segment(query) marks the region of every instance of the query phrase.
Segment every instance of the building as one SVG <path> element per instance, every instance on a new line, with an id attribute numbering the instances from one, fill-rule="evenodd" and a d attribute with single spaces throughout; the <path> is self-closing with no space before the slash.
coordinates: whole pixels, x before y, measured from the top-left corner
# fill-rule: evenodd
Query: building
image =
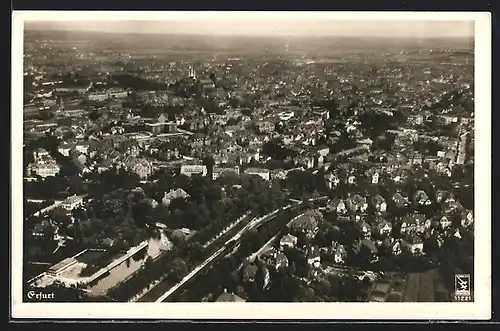
<path id="1" fill-rule="evenodd" d="M 409 204 L 409 203 L 408 199 L 404 197 L 398 192 L 393 195 L 392 199 L 396 207 L 400 208 L 404 208 L 408 206 Z"/>
<path id="2" fill-rule="evenodd" d="M 382 220 L 375 225 L 375 227 L 380 236 L 383 236 L 391 234 L 392 230 L 392 223 L 389 222 L 385 220 Z"/>
<path id="3" fill-rule="evenodd" d="M 187 176 L 190 177 L 193 175 L 197 175 L 206 176 L 208 172 L 207 166 L 203 165 L 182 165 L 179 173 Z"/>
<path id="4" fill-rule="evenodd" d="M 58 149 L 58 152 L 62 154 L 64 156 L 69 157 L 70 153 L 70 151 L 74 149 L 75 146 L 67 143 L 63 143 Z"/>
<path id="5" fill-rule="evenodd" d="M 141 179 L 145 179 L 150 176 L 153 172 L 153 166 L 152 162 L 146 159 L 142 159 L 130 158 L 129 159 L 125 161 L 124 166 L 131 171 L 137 174 Z"/>
<path id="6" fill-rule="evenodd" d="M 177 190 L 172 189 L 167 193 L 166 191 L 164 194 L 164 198 L 163 196 L 162 202 L 165 206 L 169 206 L 172 200 L 179 198 L 182 199 L 187 199 L 189 196 L 190 195 L 181 188 L 175 189 Z"/>
<path id="7" fill-rule="evenodd" d="M 271 175 L 270 170 L 266 169 L 256 168 L 249 168 L 245 170 L 244 173 L 248 175 L 255 175 L 259 176 L 265 180 L 268 181 L 271 179 Z"/>
<path id="8" fill-rule="evenodd" d="M 378 250 L 375 244 L 372 240 L 368 239 L 364 239 L 360 241 L 359 241 L 355 248 L 355 253 L 359 254 L 363 252 L 363 250 L 368 253 L 368 257 L 370 262 L 372 263 L 377 261 L 378 259 Z"/>
<path id="9" fill-rule="evenodd" d="M 72 258 L 67 258 L 54 265 L 47 270 L 47 273 L 52 276 L 58 276 L 65 271 L 77 263 L 77 260 Z"/>
<path id="10" fill-rule="evenodd" d="M 245 300 L 238 296 L 233 293 L 228 293 L 226 288 L 225 290 L 224 288 L 224 292 L 214 301 L 219 302 L 245 302 Z"/>
<path id="11" fill-rule="evenodd" d="M 213 81 L 211 80 L 200 80 L 199 82 L 203 92 L 204 92 L 210 89 L 214 89 L 215 87 L 215 85 Z"/>
<path id="12" fill-rule="evenodd" d="M 268 283 L 269 285 L 270 277 L 269 270 L 264 266 L 260 266 L 260 267 L 255 264 L 248 264 L 243 270 L 242 275 L 243 281 L 247 283 L 252 283 L 256 280 L 259 269 L 263 274 L 263 285 L 262 283 L 263 288 L 267 287 Z"/>
<path id="13" fill-rule="evenodd" d="M 171 133 L 176 132 L 177 126 L 177 122 L 173 121 L 168 121 L 168 119 L 164 114 L 160 114 L 156 119 L 156 121 L 150 123 L 146 123 L 146 125 L 149 131 L 156 134 L 167 133 Z"/>
<path id="14" fill-rule="evenodd" d="M 220 167 L 214 166 L 213 168 L 212 175 L 212 179 L 215 180 L 220 177 L 225 175 L 226 174 L 234 174 L 237 176 L 240 174 L 239 167 Z"/>
<path id="15" fill-rule="evenodd" d="M 307 237 L 314 237 L 318 229 L 318 222 L 314 216 L 310 215 L 303 214 L 303 215 L 297 217 L 291 222 L 290 227 L 293 232 L 300 232 L 305 233 Z"/>
<path id="16" fill-rule="evenodd" d="M 31 166 L 31 172 L 39 176 L 44 178 L 52 176 L 55 176 L 60 170 L 60 166 L 54 162 L 55 163 L 49 163 L 35 164 Z"/>
<path id="17" fill-rule="evenodd" d="M 329 209 L 336 212 L 338 214 L 343 214 L 347 213 L 347 207 L 345 202 L 341 199 L 336 198 L 329 201 L 327 207 Z"/>
<path id="18" fill-rule="evenodd" d="M 318 246 L 310 246 L 307 253 L 307 261 L 308 265 L 318 268 L 320 266 L 321 260 L 319 248 Z"/>
<path id="19" fill-rule="evenodd" d="M 368 208 L 368 204 L 365 198 L 357 194 L 355 194 L 347 198 L 347 208 L 353 212 L 360 212 L 364 213 L 367 209 Z"/>
<path id="20" fill-rule="evenodd" d="M 97 93 L 92 93 L 88 95 L 89 102 L 90 101 L 96 101 L 101 102 L 107 100 L 109 97 L 107 93 L 99 93 L 95 92 Z"/>
<path id="21" fill-rule="evenodd" d="M 49 152 L 46 150 L 42 148 L 40 148 L 33 152 L 33 158 L 35 163 L 38 163 L 39 161 L 44 159 L 50 157 Z"/>
<path id="22" fill-rule="evenodd" d="M 145 179 L 149 177 L 153 172 L 153 167 L 151 162 L 146 160 L 142 160 L 133 166 L 131 170 L 137 174 L 141 179 Z"/>
<path id="23" fill-rule="evenodd" d="M 423 214 L 417 213 L 418 214 L 406 215 L 401 218 L 400 231 L 402 234 L 417 231 L 421 232 L 425 230 L 426 228 L 430 227 L 430 222 L 425 218 L 427 217 Z"/>
<path id="24" fill-rule="evenodd" d="M 361 221 L 363 222 L 358 223 L 359 229 L 360 232 L 362 237 L 367 239 L 371 237 L 371 228 L 369 224 L 365 221 Z"/>
<path id="25" fill-rule="evenodd" d="M 378 195 L 375 195 L 372 200 L 372 203 L 374 207 L 377 211 L 382 213 L 386 212 L 387 208 L 387 204 L 385 200 L 382 196 Z"/>
<path id="26" fill-rule="evenodd" d="M 277 270 L 281 267 L 286 267 L 289 265 L 289 261 L 285 254 L 273 248 L 268 250 L 261 255 L 259 259 L 264 262 L 267 266 L 273 267 Z"/>
<path id="27" fill-rule="evenodd" d="M 112 88 L 108 90 L 107 95 L 108 93 L 108 98 L 114 98 L 116 99 L 125 98 L 128 96 L 128 92 L 125 90 L 121 88 Z"/>
<path id="28" fill-rule="evenodd" d="M 336 264 L 339 264 L 344 263 L 345 259 L 347 256 L 347 252 L 345 248 L 342 244 L 338 243 L 336 243 L 334 247 L 334 259 Z"/>
<path id="29" fill-rule="evenodd" d="M 62 206 L 64 208 L 68 210 L 72 210 L 78 207 L 79 206 L 83 205 L 83 198 L 79 196 L 75 195 L 72 196 L 67 198 L 67 199 L 63 201 Z"/>
<path id="30" fill-rule="evenodd" d="M 156 134 L 159 134 L 164 132 L 165 123 L 160 122 L 156 122 L 154 123 L 146 123 L 146 125 L 149 131 Z"/>
<path id="31" fill-rule="evenodd" d="M 55 92 L 62 92 L 64 93 L 77 92 L 81 94 L 88 92 L 92 87 L 92 83 L 87 84 L 89 85 L 71 86 L 64 86 L 64 84 L 61 84 L 62 82 L 54 86 L 55 88 L 54 87 Z"/>
<path id="32" fill-rule="evenodd" d="M 34 227 L 31 232 L 33 237 L 44 237 L 47 229 L 51 228 L 55 229 L 54 234 L 58 232 L 58 227 L 57 227 L 53 225 L 51 220 L 47 219 L 44 219 L 40 222 L 36 223 Z"/>
<path id="33" fill-rule="evenodd" d="M 426 193 L 422 190 L 419 190 L 415 192 L 413 200 L 415 204 L 423 206 L 424 205 L 430 205 L 432 202 Z"/>
<path id="34" fill-rule="evenodd" d="M 84 142 L 76 144 L 75 149 L 79 152 L 83 154 L 87 155 L 90 147 L 90 144 L 87 142 Z"/>
<path id="35" fill-rule="evenodd" d="M 280 120 L 283 121 L 287 121 L 294 117 L 294 111 L 285 111 L 278 114 Z"/>
<path id="36" fill-rule="evenodd" d="M 298 238 L 297 237 L 290 234 L 287 234 L 280 239 L 280 248 L 283 249 L 284 247 L 288 247 L 293 248 L 297 245 Z"/>
<path id="37" fill-rule="evenodd" d="M 262 121 L 262 122 L 257 123 L 257 126 L 259 133 L 270 133 L 275 131 L 275 127 L 274 123 L 266 121 Z"/>
<path id="38" fill-rule="evenodd" d="M 196 80 L 196 73 L 195 69 L 191 66 L 189 66 L 189 68 L 188 77 L 194 80 Z"/>
<path id="39" fill-rule="evenodd" d="M 422 254 L 423 250 L 423 243 L 422 239 L 418 236 L 414 234 L 413 234 L 402 240 L 402 242 L 403 246 L 411 253 L 415 255 L 420 254 Z"/>

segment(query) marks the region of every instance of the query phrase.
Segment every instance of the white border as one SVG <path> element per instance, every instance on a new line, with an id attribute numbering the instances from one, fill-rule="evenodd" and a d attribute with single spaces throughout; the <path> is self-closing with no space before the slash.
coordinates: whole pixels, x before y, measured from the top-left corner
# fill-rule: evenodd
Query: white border
<path id="1" fill-rule="evenodd" d="M 14 11 L 12 21 L 13 25 L 12 34 L 12 184 L 12 279 L 12 317 L 44 319 L 58 318 L 169 319 L 384 319 L 458 320 L 489 319 L 491 315 L 491 187 L 491 144 L 491 14 L 486 12 L 275 12 L 140 12 L 78 11 Z M 61 21 L 78 20 L 82 21 L 143 20 L 218 20 L 257 19 L 280 20 L 392 20 L 449 21 L 464 20 L 475 21 L 475 119 L 476 127 L 475 166 L 475 218 L 479 223 L 475 230 L 475 303 L 291 303 L 287 304 L 269 303 L 165 303 L 161 304 L 151 303 L 104 303 L 22 303 L 22 219 L 22 168 L 23 78 L 23 37 L 24 21 Z"/>

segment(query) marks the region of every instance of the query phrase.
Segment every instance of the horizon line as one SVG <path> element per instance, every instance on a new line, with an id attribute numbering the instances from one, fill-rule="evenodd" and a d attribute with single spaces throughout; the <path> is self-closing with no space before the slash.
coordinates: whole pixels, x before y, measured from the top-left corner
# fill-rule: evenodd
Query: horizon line
<path id="1" fill-rule="evenodd" d="M 80 33 L 122 34 L 137 35 L 146 35 L 165 36 L 174 35 L 178 36 L 207 37 L 234 37 L 257 38 L 284 38 L 288 37 L 305 38 L 367 38 L 390 39 L 413 39 L 424 40 L 447 39 L 473 39 L 475 38 L 474 34 L 470 35 L 448 35 L 426 36 L 413 36 L 395 35 L 391 36 L 377 35 L 345 34 L 326 34 L 322 35 L 314 34 L 294 34 L 290 33 L 270 34 L 248 34 L 236 33 L 232 34 L 226 33 L 203 33 L 197 32 L 193 33 L 185 32 L 137 31 L 110 31 L 87 29 L 71 29 L 42 27 L 26 27 L 25 25 L 24 32 L 57 32 Z"/>

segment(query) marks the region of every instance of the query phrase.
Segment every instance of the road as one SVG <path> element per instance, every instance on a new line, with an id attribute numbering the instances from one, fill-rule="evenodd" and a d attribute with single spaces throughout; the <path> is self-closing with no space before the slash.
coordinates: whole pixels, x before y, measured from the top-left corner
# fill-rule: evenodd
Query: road
<path id="1" fill-rule="evenodd" d="M 209 246 L 218 239 L 224 235 L 245 219 L 250 216 L 250 212 L 247 212 L 237 220 L 231 224 L 222 231 L 216 236 L 209 241 L 204 244 L 203 247 L 203 248 L 207 248 Z"/>

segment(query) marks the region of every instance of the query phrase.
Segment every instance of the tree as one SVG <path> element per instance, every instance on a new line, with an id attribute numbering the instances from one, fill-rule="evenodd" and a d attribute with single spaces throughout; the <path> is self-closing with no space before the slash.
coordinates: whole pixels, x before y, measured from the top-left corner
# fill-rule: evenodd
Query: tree
<path id="1" fill-rule="evenodd" d="M 270 288 L 270 297 L 272 301 L 279 302 L 292 302 L 300 290 L 300 282 L 295 278 L 284 268 L 280 268 L 277 272 L 273 274 L 271 281 Z"/>
<path id="2" fill-rule="evenodd" d="M 258 234 L 256 229 L 252 229 L 242 234 L 240 242 L 240 246 L 238 250 L 242 255 L 243 256 L 248 256 L 254 252 L 258 247 L 258 246 L 257 240 Z"/>
<path id="3" fill-rule="evenodd" d="M 330 282 L 324 279 L 319 279 L 315 282 L 314 287 L 314 291 L 317 295 L 322 296 L 326 296 L 330 294 L 332 286 L 331 286 Z"/>
<path id="4" fill-rule="evenodd" d="M 69 181 L 69 187 L 71 191 L 75 194 L 82 194 L 86 193 L 87 189 L 86 184 L 84 184 L 82 179 L 80 176 L 76 175 L 73 176 L 72 175 Z"/>
<path id="5" fill-rule="evenodd" d="M 185 261 L 178 257 L 176 257 L 172 262 L 168 276 L 170 280 L 176 283 L 180 281 L 182 278 L 187 272 L 187 266 L 185 262 Z"/>
<path id="6" fill-rule="evenodd" d="M 315 302 L 317 301 L 315 292 L 312 288 L 305 286 L 301 286 L 298 294 L 295 298 L 294 301 L 303 302 Z"/>
<path id="7" fill-rule="evenodd" d="M 236 288 L 235 294 L 242 298 L 246 300 L 248 299 L 247 293 L 246 293 L 244 288 L 242 287 L 244 286 L 238 285 Z"/>
<path id="8" fill-rule="evenodd" d="M 203 261 L 205 255 L 203 246 L 200 243 L 196 242 L 191 244 L 190 244 L 188 249 L 189 251 L 190 260 L 196 263 L 199 262 Z"/>
<path id="9" fill-rule="evenodd" d="M 267 271 L 265 266 L 259 261 L 257 261 L 257 267 L 258 267 L 255 278 L 255 283 L 258 289 L 263 289 L 265 286 L 265 274 Z"/>
<path id="10" fill-rule="evenodd" d="M 49 226 L 44 227 L 43 232 L 43 236 L 45 240 L 50 241 L 54 239 L 55 231 L 55 227 L 51 225 L 47 225 Z"/>

